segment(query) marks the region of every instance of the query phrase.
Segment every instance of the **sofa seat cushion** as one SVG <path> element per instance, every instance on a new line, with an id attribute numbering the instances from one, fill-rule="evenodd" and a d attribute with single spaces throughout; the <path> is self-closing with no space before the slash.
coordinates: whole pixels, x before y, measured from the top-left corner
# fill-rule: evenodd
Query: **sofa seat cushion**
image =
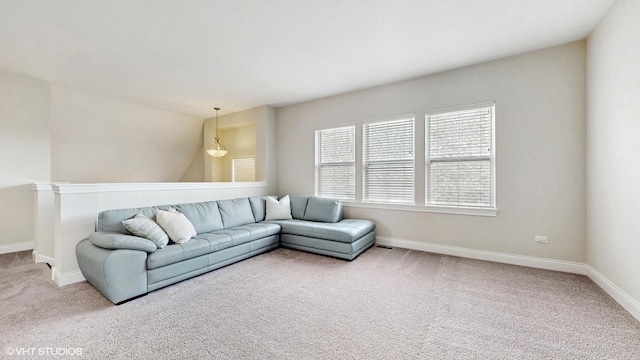
<path id="1" fill-rule="evenodd" d="M 266 223 L 253 223 L 235 227 L 197 235 L 186 243 L 169 245 L 162 249 L 157 250 L 147 258 L 147 270 L 154 269 L 207 254 L 212 253 L 269 236 L 280 233 L 280 226 L 276 224 Z"/>
<path id="2" fill-rule="evenodd" d="M 168 245 L 162 249 L 159 249 L 147 257 L 147 269 L 150 270 L 185 260 L 193 258 L 210 253 L 211 246 L 210 242 L 204 239 L 197 239 L 194 238 L 182 244 L 174 244 Z"/>
<path id="3" fill-rule="evenodd" d="M 269 223 L 274 223 L 282 226 L 282 234 L 290 234 L 310 237 L 335 241 L 349 243 L 354 242 L 375 229 L 375 224 L 373 221 L 360 219 L 344 219 L 336 223 L 324 223 L 301 220 L 287 220 L 269 221 Z"/>
<path id="4" fill-rule="evenodd" d="M 280 231 L 280 226 L 272 223 L 254 223 L 250 224 L 236 226 L 228 229 L 220 230 L 211 233 L 216 235 L 223 234 L 228 236 L 231 238 L 232 246 L 238 245 L 272 235 L 278 234 Z M 205 237 L 208 235 L 203 234 L 196 236 L 196 238 Z"/>
<path id="5" fill-rule="evenodd" d="M 234 245 L 233 238 L 230 234 L 213 232 L 211 233 L 205 233 L 197 235 L 193 240 L 197 239 L 200 240 L 205 240 L 209 242 L 210 246 L 210 252 L 214 252 L 225 249 Z"/>
<path id="6" fill-rule="evenodd" d="M 258 223 L 242 225 L 231 228 L 225 230 L 230 230 L 244 232 L 248 233 L 251 241 L 272 235 L 279 234 L 281 230 L 280 225 L 266 222 L 261 222 L 263 223 Z"/>

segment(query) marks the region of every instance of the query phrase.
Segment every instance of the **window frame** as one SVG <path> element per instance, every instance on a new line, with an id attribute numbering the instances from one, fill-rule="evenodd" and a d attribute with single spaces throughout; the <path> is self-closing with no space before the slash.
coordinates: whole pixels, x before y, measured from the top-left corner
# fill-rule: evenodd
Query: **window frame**
<path id="1" fill-rule="evenodd" d="M 492 193 L 494 197 L 494 208 L 477 208 L 438 206 L 431 206 L 426 203 L 427 198 L 426 189 L 428 179 L 426 159 L 426 144 L 428 140 L 426 133 L 426 122 L 418 121 L 414 112 L 380 117 L 355 119 L 351 121 L 337 122 L 330 124 L 325 124 L 314 131 L 351 126 L 355 127 L 355 138 L 354 142 L 355 152 L 355 199 L 341 200 L 345 207 L 355 208 L 387 210 L 426 213 L 492 217 L 497 216 L 498 210 L 495 198 L 497 193 L 496 178 L 495 135 L 497 130 L 495 126 L 495 101 L 487 101 L 468 105 L 428 109 L 420 112 L 424 114 L 469 108 L 480 107 L 486 104 L 493 105 L 494 109 L 492 120 L 492 154 L 493 158 L 492 187 Z M 414 117 L 414 149 L 413 153 L 414 161 L 414 204 L 405 203 L 373 202 L 364 200 L 364 157 L 363 153 L 364 147 L 364 124 L 393 119 L 408 115 Z M 316 196 L 317 176 L 314 168 L 314 192 Z M 314 166 L 316 156 L 314 147 Z M 421 147 L 423 151 L 418 152 Z"/>
<path id="2" fill-rule="evenodd" d="M 407 205 L 412 206 L 416 204 L 416 151 L 416 124 L 415 113 L 406 113 L 370 119 L 363 121 L 360 127 L 362 132 L 361 146 L 362 150 L 361 169 L 361 173 L 362 179 L 361 183 L 362 189 L 361 202 L 371 204 L 381 204 L 398 205 L 402 206 Z M 410 120 L 412 124 L 411 128 L 412 134 L 412 146 L 411 150 L 412 156 L 411 160 L 403 160 L 399 159 L 367 161 L 368 151 L 366 147 L 368 144 L 366 127 L 370 125 L 399 121 Z M 385 201 L 373 199 L 367 199 L 367 167 L 371 164 L 411 164 L 413 173 L 411 185 L 411 198 L 410 202 L 404 201 Z"/>
<path id="3" fill-rule="evenodd" d="M 330 197 L 345 201 L 355 201 L 357 197 L 357 170 L 356 172 L 357 164 L 356 128 L 355 124 L 344 124 L 315 130 L 314 133 L 314 196 L 327 197 L 327 193 L 321 193 L 321 189 L 322 185 L 320 181 L 321 177 L 321 172 L 323 167 L 331 168 L 352 167 L 353 169 L 353 187 L 350 192 L 353 194 L 353 197 L 342 197 L 334 195 Z M 353 154 L 353 161 L 339 161 L 322 163 L 322 157 L 321 144 L 319 144 L 318 140 L 322 141 L 322 132 L 330 130 L 342 129 L 343 128 L 352 128 L 353 146 L 352 150 Z"/>
<path id="4" fill-rule="evenodd" d="M 496 156 L 495 133 L 495 101 L 487 101 L 485 102 L 428 110 L 425 114 L 425 206 L 434 208 L 459 209 L 484 211 L 495 216 L 497 212 L 496 191 Z M 491 150 L 487 156 L 471 156 L 445 157 L 433 158 L 430 153 L 431 125 L 430 116 L 442 114 L 472 110 L 480 110 L 485 108 L 489 108 L 491 112 L 490 125 L 490 146 Z M 489 188 L 489 206 L 470 206 L 450 204 L 436 204 L 430 201 L 430 196 L 432 195 L 430 169 L 430 163 L 435 162 L 464 162 L 467 161 L 488 161 L 490 174 L 489 179 L 490 183 Z"/>

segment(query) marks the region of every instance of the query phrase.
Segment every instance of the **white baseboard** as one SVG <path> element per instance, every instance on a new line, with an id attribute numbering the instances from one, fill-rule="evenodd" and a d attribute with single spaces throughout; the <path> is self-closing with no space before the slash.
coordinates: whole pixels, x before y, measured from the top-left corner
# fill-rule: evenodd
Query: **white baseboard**
<path id="1" fill-rule="evenodd" d="M 408 240 L 377 236 L 376 241 L 377 245 L 396 247 L 448 255 L 496 262 L 564 272 L 586 275 L 595 283 L 599 286 L 635 318 L 640 320 L 640 302 L 635 300 L 617 286 L 588 264 L 558 260 L 517 255 L 495 252 L 479 250 Z"/>
<path id="2" fill-rule="evenodd" d="M 585 264 L 581 263 L 519 255 L 480 250 L 415 241 L 387 237 L 377 236 L 376 241 L 377 245 L 397 247 L 441 254 L 496 262 L 530 267 L 572 273 L 583 275 L 587 275 L 587 268 Z"/>
<path id="3" fill-rule="evenodd" d="M 36 250 L 33 250 L 33 258 L 35 263 L 43 263 L 41 262 L 47 263 L 51 266 L 53 267 L 54 265 L 54 259 L 50 257 L 39 254 Z"/>
<path id="4" fill-rule="evenodd" d="M 636 301 L 625 292 L 592 267 L 587 264 L 587 276 L 599 286 L 634 317 L 640 321 L 640 302 Z"/>
<path id="5" fill-rule="evenodd" d="M 54 266 L 52 269 L 52 280 L 56 283 L 58 287 L 62 287 L 68 285 L 86 280 L 82 274 L 80 270 L 77 270 L 63 274 L 59 273 L 57 269 Z"/>
<path id="6" fill-rule="evenodd" d="M 30 250 L 34 249 L 34 243 L 35 242 L 32 241 L 28 242 L 24 242 L 5 245 L 0 245 L 0 254 L 3 254 L 16 252 Z"/>

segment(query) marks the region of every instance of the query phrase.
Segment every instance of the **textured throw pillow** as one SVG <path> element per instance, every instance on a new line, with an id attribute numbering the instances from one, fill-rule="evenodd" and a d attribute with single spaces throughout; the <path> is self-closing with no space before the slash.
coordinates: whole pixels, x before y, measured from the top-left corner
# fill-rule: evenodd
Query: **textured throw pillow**
<path id="1" fill-rule="evenodd" d="M 156 217 L 157 222 L 168 235 L 171 240 L 178 244 L 184 243 L 188 241 L 197 234 L 193 224 L 187 219 L 185 215 L 173 209 L 167 210 L 169 211 L 158 210 Z"/>
<path id="2" fill-rule="evenodd" d="M 154 242 L 160 249 L 165 247 L 169 243 L 169 238 L 162 228 L 152 219 L 141 214 L 137 214 L 134 218 L 122 221 L 122 225 L 131 233 L 137 236 L 148 239 Z"/>
<path id="3" fill-rule="evenodd" d="M 292 219 L 290 203 L 290 199 L 288 195 L 278 201 L 271 197 L 266 197 L 266 213 L 265 220 L 288 220 Z"/>

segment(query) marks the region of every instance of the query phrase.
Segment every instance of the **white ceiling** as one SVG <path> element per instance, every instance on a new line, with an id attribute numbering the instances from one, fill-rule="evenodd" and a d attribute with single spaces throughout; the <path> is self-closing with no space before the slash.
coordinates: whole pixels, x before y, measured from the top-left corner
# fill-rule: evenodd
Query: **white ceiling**
<path id="1" fill-rule="evenodd" d="M 278 106 L 408 79 L 582 39 L 588 35 L 616 0 L 261 0 L 190 0 L 172 1 L 150 0 L 0 0 L 0 67 L 48 81 L 55 85 L 203 118 L 212 117 L 214 106 L 220 106 L 224 114 L 267 104 Z"/>

